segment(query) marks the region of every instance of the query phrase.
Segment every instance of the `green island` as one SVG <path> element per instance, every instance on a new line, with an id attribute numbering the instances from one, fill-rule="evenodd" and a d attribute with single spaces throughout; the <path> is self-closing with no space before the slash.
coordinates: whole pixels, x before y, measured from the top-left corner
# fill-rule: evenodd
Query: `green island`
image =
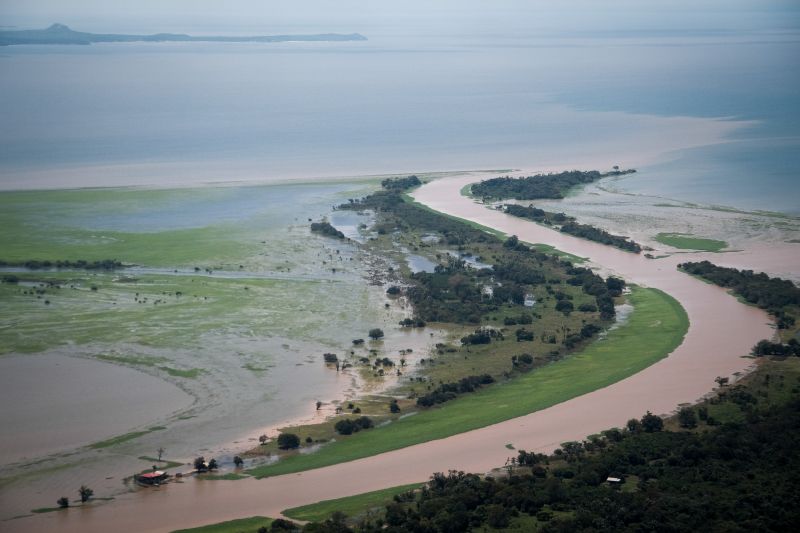
<path id="1" fill-rule="evenodd" d="M 756 306 L 765 310 L 775 318 L 778 330 L 783 340 L 797 343 L 797 335 L 800 329 L 797 319 L 800 315 L 800 289 L 792 281 L 770 276 L 764 273 L 756 273 L 751 270 L 740 270 L 732 268 L 718 266 L 708 261 L 688 262 L 679 264 L 678 268 L 692 275 L 709 282 L 732 290 L 734 294 L 747 304 Z"/>
<path id="2" fill-rule="evenodd" d="M 622 170 L 615 166 L 613 171 L 605 173 L 597 171 L 567 171 L 559 173 L 541 174 L 521 178 L 503 177 L 489 179 L 462 189 L 462 194 L 479 197 L 485 202 L 508 199 L 524 200 L 545 199 L 562 199 L 578 186 L 594 182 L 606 177 L 624 175 L 636 172 L 634 169 Z M 525 206 L 514 204 L 503 205 L 504 212 L 513 216 L 528 219 L 577 237 L 612 246 L 634 253 L 641 253 L 642 246 L 626 237 L 615 235 L 594 226 L 579 223 L 575 218 L 562 213 L 547 212 L 532 205 Z"/>
<path id="3" fill-rule="evenodd" d="M 513 236 L 503 240 L 474 227 L 407 202 L 394 184 L 384 184 L 384 190 L 343 205 L 339 209 L 370 210 L 376 214 L 370 246 L 388 256 L 399 248 L 430 256 L 436 266 L 432 271 L 413 272 L 401 267 L 386 293 L 407 298 L 415 313 L 400 326 L 448 325 L 456 342 L 438 344 L 436 353 L 418 362 L 417 373 L 390 392 L 390 398 L 344 404 L 341 415 L 322 424 L 283 428 L 282 434 L 296 435 L 308 445 L 320 448 L 304 455 L 269 442 L 248 452 L 250 456 L 280 454 L 279 462 L 253 468 L 247 472 L 258 477 L 294 472 L 360 458 L 467 431 L 533 412 L 618 381 L 663 358 L 679 345 L 688 327 L 688 317 L 676 301 L 661 291 L 633 287 L 628 296 L 623 296 L 624 281 L 612 277 L 605 281 L 590 270 L 533 249 Z M 355 352 L 340 361 L 380 375 L 387 372 L 405 373 L 405 360 L 395 361 L 369 353 L 361 355 Z M 610 329 L 615 317 L 615 302 L 628 301 L 635 310 L 621 323 Z M 370 416 L 370 422 L 361 429 L 353 415 Z M 457 253 L 441 253 L 442 246 L 454 247 Z"/>
<path id="4" fill-rule="evenodd" d="M 588 184 L 607 177 L 620 176 L 635 173 L 635 169 L 620 170 L 617 166 L 612 171 L 604 173 L 595 170 L 589 171 L 581 171 L 575 170 L 556 173 L 538 174 L 521 178 L 501 177 L 485 180 L 471 186 L 471 195 L 488 200 L 516 199 L 521 200 L 550 199 L 562 199 L 568 191 L 578 186 Z"/>
<path id="5" fill-rule="evenodd" d="M 635 253 L 641 253 L 642 246 L 626 237 L 615 235 L 594 226 L 578 223 L 575 218 L 559 213 L 548 212 L 530 205 L 528 207 L 515 204 L 508 204 L 502 207 L 505 213 L 521 218 L 525 218 L 553 228 L 568 234 Z"/>
<path id="6" fill-rule="evenodd" d="M 790 531 L 800 519 L 800 511 L 793 503 L 796 490 L 795 474 L 800 466 L 795 444 L 800 437 L 800 358 L 761 358 L 758 368 L 733 386 L 722 380 L 712 396 L 695 405 L 682 407 L 675 415 L 664 420 L 649 413 L 628 421 L 624 428 L 611 428 L 580 441 L 565 442 L 549 456 L 520 450 L 510 452 L 509 463 L 486 476 L 462 472 L 434 473 L 422 488 L 399 487 L 286 510 L 284 514 L 298 520 L 315 520 L 302 526 L 283 520 L 271 528 L 236 530 L 255 533 L 275 531 L 374 533 L 381 531 L 531 531 L 548 533 L 594 530 L 646 530 L 678 532 L 706 529 L 725 531 Z M 194 529 L 189 532 L 234 531 L 230 529 Z M 749 504 L 742 505 L 742 495 L 746 493 Z"/>
<path id="7" fill-rule="evenodd" d="M 690 234 L 680 233 L 658 233 L 655 237 L 656 241 L 674 248 L 704 251 L 711 252 L 718 252 L 728 247 L 728 243 L 724 241 L 697 237 Z"/>

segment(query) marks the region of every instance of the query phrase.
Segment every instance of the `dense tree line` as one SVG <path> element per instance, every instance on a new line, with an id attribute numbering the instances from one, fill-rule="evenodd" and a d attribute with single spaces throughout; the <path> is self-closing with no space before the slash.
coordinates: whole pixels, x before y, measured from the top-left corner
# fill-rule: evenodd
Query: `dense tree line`
<path id="1" fill-rule="evenodd" d="M 677 266 L 690 274 L 698 276 L 722 287 L 731 288 L 736 295 L 740 296 L 750 303 L 766 310 L 776 318 L 779 329 L 790 329 L 795 323 L 795 317 L 786 307 L 800 307 L 800 289 L 792 281 L 771 277 L 764 273 L 755 273 L 751 270 L 741 270 L 717 266 L 706 260 L 701 262 L 687 262 Z"/>
<path id="2" fill-rule="evenodd" d="M 452 533 L 487 527 L 501 529 L 526 516 L 535 517 L 542 532 L 607 531 L 647 531 L 670 532 L 699 531 L 793 531 L 800 522 L 800 507 L 796 506 L 797 492 L 796 472 L 800 471 L 800 401 L 796 397 L 786 405 L 751 410 L 743 423 L 728 423 L 708 432 L 664 431 L 659 417 L 651 414 L 630 421 L 625 429 L 611 429 L 581 442 L 567 442 L 551 458 L 522 450 L 510 461 L 508 477 L 495 478 L 455 471 L 434 474 L 421 490 L 396 496 L 380 519 L 366 519 L 351 529 L 340 515 L 324 523 L 305 526 L 304 531 Z M 633 490 L 623 490 L 620 486 L 635 483 Z M 609 476 L 621 481 L 608 482 Z"/>
<path id="3" fill-rule="evenodd" d="M 800 343 L 794 338 L 789 340 L 787 344 L 779 343 L 774 343 L 767 340 L 762 340 L 757 343 L 752 350 L 752 354 L 758 356 L 787 356 L 791 355 L 796 356 L 800 356 Z"/>
<path id="4" fill-rule="evenodd" d="M 626 237 L 615 235 L 594 226 L 572 222 L 567 222 L 560 227 L 560 231 L 566 233 L 589 240 L 612 246 L 635 253 L 640 253 L 642 248 L 639 244 L 631 240 Z"/>
<path id="5" fill-rule="evenodd" d="M 313 232 L 322 234 L 331 237 L 341 239 L 345 239 L 345 235 L 339 230 L 338 230 L 327 221 L 322 221 L 320 222 L 313 222 L 311 225 L 311 231 Z"/>
<path id="6" fill-rule="evenodd" d="M 90 261 L 80 259 L 75 261 L 67 260 L 57 260 L 53 261 L 47 260 L 31 260 L 16 262 L 0 261 L 0 267 L 24 267 L 33 270 L 57 268 L 58 269 L 74 269 L 97 270 L 112 270 L 125 267 L 122 263 L 114 259 L 109 259 Z"/>
<path id="7" fill-rule="evenodd" d="M 567 216 L 563 213 L 556 213 L 548 212 L 533 206 L 522 206 L 514 204 L 504 205 L 504 211 L 510 215 L 528 219 L 547 225 L 560 225 L 559 230 L 578 237 L 612 246 L 635 253 L 641 252 L 642 246 L 626 237 L 615 235 L 591 225 L 577 223 L 574 217 Z"/>
<path id="8" fill-rule="evenodd" d="M 415 175 L 410 175 L 412 176 L 397 178 L 389 178 L 381 181 L 381 185 L 384 189 L 393 190 L 407 190 L 421 185 L 422 183 L 420 179 Z"/>
<path id="9" fill-rule="evenodd" d="M 508 204 L 504 206 L 504 212 L 513 216 L 524 218 L 547 225 L 562 223 L 572 218 L 562 213 L 556 213 L 548 212 L 542 209 L 537 208 L 532 205 L 526 206 L 515 204 Z"/>
<path id="10" fill-rule="evenodd" d="M 342 435 L 350 435 L 354 433 L 374 427 L 373 420 L 366 416 L 363 416 L 356 419 L 342 419 L 336 422 L 334 428 L 336 432 Z"/>
<path id="11" fill-rule="evenodd" d="M 545 199 L 562 199 L 566 191 L 575 186 L 596 181 L 604 177 L 621 175 L 636 172 L 631 168 L 630 170 L 617 170 L 607 173 L 602 173 L 598 171 L 579 171 L 575 170 L 549 174 L 539 174 L 522 178 L 502 177 L 485 180 L 472 186 L 471 193 L 477 197 L 504 199 L 511 198 L 522 200 Z"/>
<path id="12" fill-rule="evenodd" d="M 472 392 L 484 385 L 494 383 L 494 378 L 486 373 L 482 375 L 468 376 L 459 380 L 458 382 L 446 383 L 442 383 L 432 391 L 422 396 L 418 397 L 416 403 L 422 407 L 428 407 L 455 399 L 458 395 Z"/>

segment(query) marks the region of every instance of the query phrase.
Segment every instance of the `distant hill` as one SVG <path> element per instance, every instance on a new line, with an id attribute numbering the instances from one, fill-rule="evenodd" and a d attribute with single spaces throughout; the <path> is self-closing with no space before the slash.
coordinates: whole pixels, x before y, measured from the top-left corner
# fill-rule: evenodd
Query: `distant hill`
<path id="1" fill-rule="evenodd" d="M 323 34 L 293 35 L 239 36 L 192 36 L 184 34 L 163 33 L 150 35 L 100 34 L 74 31 L 65 25 L 56 23 L 45 29 L 31 30 L 0 31 L 0 46 L 35 44 L 64 44 L 87 45 L 94 43 L 113 42 L 265 42 L 312 41 L 366 41 L 366 37 L 357 33 L 347 34 L 337 34 L 333 33 Z"/>

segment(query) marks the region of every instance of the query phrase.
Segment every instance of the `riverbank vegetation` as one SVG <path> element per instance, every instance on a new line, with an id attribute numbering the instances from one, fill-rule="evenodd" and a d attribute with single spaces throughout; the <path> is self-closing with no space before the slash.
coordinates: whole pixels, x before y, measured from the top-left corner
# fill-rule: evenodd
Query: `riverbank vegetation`
<path id="1" fill-rule="evenodd" d="M 770 276 L 764 273 L 756 273 L 751 270 L 742 270 L 717 266 L 708 261 L 688 262 L 677 265 L 680 269 L 688 273 L 720 286 L 731 289 L 733 293 L 751 305 L 755 305 L 765 310 L 775 318 L 778 329 L 782 331 L 782 338 L 788 340 L 794 337 L 798 329 L 797 317 L 800 316 L 800 289 L 792 281 Z"/>
<path id="2" fill-rule="evenodd" d="M 594 226 L 578 223 L 574 217 L 567 216 L 563 213 L 556 213 L 548 212 L 530 205 L 526 207 L 518 204 L 508 204 L 503 206 L 504 211 L 510 215 L 528 219 L 552 227 L 564 233 L 614 247 L 634 253 L 641 253 L 642 246 L 626 237 L 615 235 Z"/>
<path id="3" fill-rule="evenodd" d="M 295 520 L 317 522 L 322 522 L 329 519 L 338 512 L 351 517 L 365 515 L 373 511 L 382 512 L 386 504 L 392 501 L 395 496 L 419 489 L 423 486 L 422 482 L 383 489 L 367 493 L 325 501 L 281 511 L 282 515 Z"/>
<path id="4" fill-rule="evenodd" d="M 606 173 L 595 171 L 568 171 L 552 174 L 541 174 L 520 178 L 504 177 L 485 180 L 470 187 L 470 195 L 481 198 L 485 202 L 508 199 L 524 200 L 545 199 L 562 199 L 570 189 L 580 185 L 590 183 L 606 177 L 623 175 L 635 172 L 635 169 L 619 170 L 616 166 L 613 171 Z M 576 219 L 563 213 L 548 212 L 530 205 L 507 204 L 502 207 L 508 214 L 553 227 L 561 232 L 635 253 L 641 252 L 642 246 L 626 237 L 615 235 L 594 226 L 578 223 Z"/>
<path id="5" fill-rule="evenodd" d="M 312 222 L 310 226 L 311 231 L 317 233 L 330 237 L 340 239 L 345 239 L 345 235 L 339 230 L 338 230 L 327 221 L 322 221 L 318 222 Z"/>
<path id="6" fill-rule="evenodd" d="M 620 170 L 616 167 L 612 171 L 604 173 L 595 170 L 591 171 L 582 171 L 574 170 L 557 173 L 541 174 L 520 178 L 500 177 L 482 181 L 471 186 L 471 195 L 490 201 L 494 200 L 513 199 L 524 200 L 547 199 L 561 199 L 571 189 L 577 186 L 594 182 L 606 177 L 620 176 L 636 172 L 635 169 Z"/>
<path id="7" fill-rule="evenodd" d="M 15 267 L 24 268 L 29 270 L 52 269 L 70 269 L 93 270 L 113 270 L 125 267 L 121 262 L 114 259 L 106 259 L 89 261 L 80 259 L 74 261 L 68 260 L 38 260 L 10 261 L 0 260 L 0 267 Z"/>

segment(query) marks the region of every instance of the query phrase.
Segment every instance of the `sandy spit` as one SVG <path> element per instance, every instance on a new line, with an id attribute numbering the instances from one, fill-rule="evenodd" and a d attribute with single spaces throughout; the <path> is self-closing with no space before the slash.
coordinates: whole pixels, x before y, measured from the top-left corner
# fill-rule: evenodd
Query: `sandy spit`
<path id="1" fill-rule="evenodd" d="M 551 244 L 564 251 L 588 258 L 595 265 L 643 286 L 661 289 L 675 297 L 686 309 L 691 323 L 685 342 L 668 357 L 637 374 L 605 388 L 537 412 L 485 428 L 356 461 L 297 474 L 259 480 L 204 482 L 191 481 L 125 495 L 108 505 L 52 513 L 0 523 L 1 531 L 103 532 L 108 531 L 167 531 L 255 515 L 276 516 L 286 508 L 427 479 L 432 472 L 454 469 L 483 473 L 504 463 L 512 453 L 504 445 L 549 453 L 561 443 L 624 424 L 630 418 L 640 416 L 647 410 L 660 414 L 671 413 L 681 404 L 695 401 L 713 389 L 716 376 L 736 377 L 754 363 L 744 357 L 758 340 L 774 336 L 769 317 L 761 310 L 741 304 L 725 291 L 676 271 L 676 263 L 708 256 L 704 254 L 685 254 L 656 261 L 565 235 L 487 208 L 459 195 L 460 188 L 481 178 L 472 176 L 436 180 L 415 191 L 414 198 L 432 208 L 514 234 L 526 242 Z M 769 261 L 786 256 L 782 254 L 736 257 L 728 253 L 726 262 L 747 264 L 748 268 L 770 271 Z"/>

